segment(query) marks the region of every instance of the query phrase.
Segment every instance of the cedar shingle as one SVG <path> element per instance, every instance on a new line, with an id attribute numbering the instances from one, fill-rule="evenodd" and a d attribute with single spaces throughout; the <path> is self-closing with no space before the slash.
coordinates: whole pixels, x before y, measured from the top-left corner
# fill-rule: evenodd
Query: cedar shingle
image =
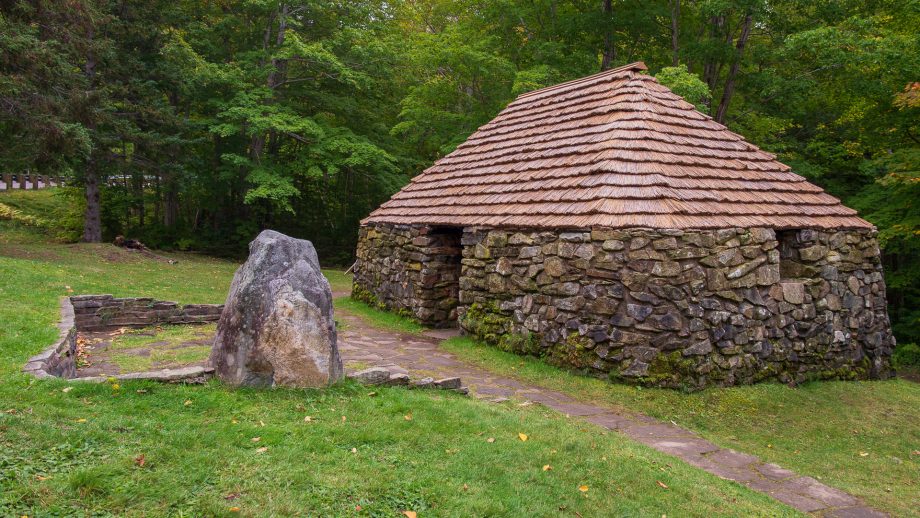
<path id="1" fill-rule="evenodd" d="M 453 151 L 430 166 L 361 223 L 429 224 L 459 226 L 492 226 L 548 228 L 625 227 L 670 228 L 770 227 L 779 228 L 872 228 L 868 222 L 786 166 L 702 113 L 645 73 L 645 64 L 636 63 L 581 79 L 523 94 Z"/>

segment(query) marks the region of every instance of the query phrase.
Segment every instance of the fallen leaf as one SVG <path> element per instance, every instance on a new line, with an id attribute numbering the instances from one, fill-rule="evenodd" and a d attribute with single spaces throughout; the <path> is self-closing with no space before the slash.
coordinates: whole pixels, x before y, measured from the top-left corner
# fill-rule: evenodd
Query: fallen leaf
<path id="1" fill-rule="evenodd" d="M 533 404 L 532 402 L 528 400 L 518 404 L 518 406 L 523 407 L 529 406 Z"/>
<path id="2" fill-rule="evenodd" d="M 668 489 L 668 486 L 662 482 L 660 481 L 656 481 L 657 483 L 661 488 Z"/>
<path id="3" fill-rule="evenodd" d="M 346 416 L 342 415 L 344 416 L 341 416 L 341 421 L 344 422 L 346 421 Z"/>
<path id="4" fill-rule="evenodd" d="M 549 464 L 545 465 L 544 465 L 542 469 L 544 471 L 548 471 L 552 470 L 552 469 L 551 465 L 547 465 Z"/>
<path id="5" fill-rule="evenodd" d="M 469 488 L 468 484 L 464 483 L 462 490 L 467 491 L 469 490 Z"/>
<path id="6" fill-rule="evenodd" d="M 256 450 L 259 454 L 267 452 L 268 448 L 269 447 L 261 447 Z"/>
<path id="7" fill-rule="evenodd" d="M 242 495 L 238 492 L 234 492 L 224 496 L 225 500 L 230 501 L 234 500 L 240 497 Z"/>
<path id="8" fill-rule="evenodd" d="M 141 394 L 145 394 L 149 391 L 145 389 L 138 389 L 137 388 L 136 393 Z"/>
<path id="9" fill-rule="evenodd" d="M 377 395 L 377 393 L 375 392 L 369 392 L 367 395 L 367 396 L 372 397 Z"/>
<path id="10" fill-rule="evenodd" d="M 184 405 L 185 406 L 190 406 L 192 403 L 192 401 L 190 400 L 185 400 Z"/>
<path id="11" fill-rule="evenodd" d="M 146 459 L 144 454 L 141 454 L 136 457 L 135 456 L 134 463 L 139 467 L 144 467 L 146 463 Z"/>
<path id="12" fill-rule="evenodd" d="M 351 450 L 352 453 L 357 453 L 357 448 L 353 447 Z"/>
<path id="13" fill-rule="evenodd" d="M 51 477 L 48 477 L 40 475 L 35 475 L 35 479 L 39 481 L 44 481 L 49 479 Z"/>
<path id="14" fill-rule="evenodd" d="M 413 511 L 405 510 L 407 511 L 403 511 L 403 514 L 408 518 L 417 518 L 417 513 Z"/>
<path id="15" fill-rule="evenodd" d="M 911 455 L 920 455 L 920 450 L 915 450 L 911 452 Z"/>
<path id="16" fill-rule="evenodd" d="M 861 457 L 866 457 L 870 454 L 867 452 L 860 452 L 859 455 Z"/>
<path id="17" fill-rule="evenodd" d="M 231 423 L 234 424 L 238 424 L 239 422 L 239 421 L 235 419 L 231 419 Z"/>
<path id="18" fill-rule="evenodd" d="M 360 505 L 356 505 L 355 507 L 355 511 L 360 512 L 362 510 L 362 506 Z"/>
<path id="19" fill-rule="evenodd" d="M 85 418 L 80 418 L 75 421 L 78 423 L 83 423 L 87 422 L 87 419 Z"/>
<path id="20" fill-rule="evenodd" d="M 67 393 L 71 391 L 73 388 L 74 387 L 66 387 L 62 389 L 63 394 L 64 393 Z"/>
<path id="21" fill-rule="evenodd" d="M 313 420 L 313 419 L 310 415 L 304 417 L 304 422 L 312 422 Z"/>
<path id="22" fill-rule="evenodd" d="M 266 426 L 265 425 L 264 421 L 260 420 L 259 422 L 259 426 L 262 427 Z"/>
<path id="23" fill-rule="evenodd" d="M 111 386 L 112 389 L 117 391 L 118 390 L 120 389 L 120 385 L 117 383 L 113 383 Z"/>
<path id="24" fill-rule="evenodd" d="M 250 441 L 255 442 L 259 442 L 261 439 L 261 437 L 254 437 L 250 439 L 252 440 Z"/>
<path id="25" fill-rule="evenodd" d="M 412 419 L 412 415 L 410 414 L 407 414 L 403 416 L 406 421 L 411 421 Z"/>
<path id="26" fill-rule="evenodd" d="M 523 433 L 519 433 L 518 436 L 521 441 L 526 441 L 528 440 L 528 436 L 527 435 Z"/>
<path id="27" fill-rule="evenodd" d="M 489 437 L 487 440 L 488 443 L 493 443 L 495 442 L 495 438 L 493 437 Z"/>
<path id="28" fill-rule="evenodd" d="M 229 507 L 229 512 L 231 512 L 235 513 L 240 512 L 240 507 L 233 506 L 235 507 Z"/>
<path id="29" fill-rule="evenodd" d="M 586 485 L 582 485 L 578 487 L 579 491 L 583 492 L 583 493 L 588 491 L 589 489 L 590 488 Z"/>

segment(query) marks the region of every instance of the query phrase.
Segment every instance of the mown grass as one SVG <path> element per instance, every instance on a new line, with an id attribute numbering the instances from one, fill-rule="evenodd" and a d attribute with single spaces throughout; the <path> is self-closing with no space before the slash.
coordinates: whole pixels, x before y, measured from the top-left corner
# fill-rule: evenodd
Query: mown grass
<path id="1" fill-rule="evenodd" d="M 126 382 L 122 384 L 70 384 L 63 380 L 36 380 L 19 372 L 24 361 L 55 339 L 59 297 L 72 293 L 106 293 L 149 296 L 185 302 L 217 303 L 223 300 L 236 264 L 179 253 L 176 266 L 154 261 L 105 245 L 52 245 L 0 224 L 0 462 L 0 515 L 108 515 L 145 516 L 180 515 L 327 515 L 394 516 L 405 509 L 427 516 L 673 515 L 684 516 L 791 515 L 795 512 L 767 497 L 709 475 L 614 434 L 539 408 L 492 405 L 453 395 L 393 388 L 369 389 L 347 382 L 326 390 L 231 390 L 214 381 L 202 386 Z"/>
<path id="2" fill-rule="evenodd" d="M 124 333 L 113 336 L 108 347 L 109 351 L 141 348 L 155 344 L 164 347 L 173 347 L 189 341 L 212 337 L 216 330 L 216 323 L 197 325 L 169 325 L 131 329 L 126 329 Z"/>
<path id="3" fill-rule="evenodd" d="M 121 373 L 137 372 L 165 368 L 173 368 L 201 362 L 209 356 L 211 346 L 198 344 L 179 347 L 185 342 L 210 338 L 215 334 L 216 324 L 205 324 L 203 325 L 171 325 L 127 330 L 122 334 L 115 335 L 105 351 L 108 361 L 117 366 Z M 90 362 L 97 362 L 100 358 L 90 353 Z M 147 354 L 138 354 L 142 350 L 147 350 Z"/>
<path id="4" fill-rule="evenodd" d="M 348 296 L 334 298 L 335 309 L 339 311 L 351 313 L 360 317 L 367 322 L 376 327 L 392 331 L 409 334 L 417 334 L 423 332 L 426 328 L 416 322 L 409 319 L 387 311 L 383 311 L 373 307 L 361 301 L 356 300 Z"/>
<path id="5" fill-rule="evenodd" d="M 147 371 L 156 369 L 173 368 L 185 366 L 207 360 L 211 350 L 211 345 L 195 345 L 173 349 L 157 348 L 151 348 L 148 355 L 141 355 L 126 353 L 117 353 L 110 356 L 110 361 L 119 368 L 120 373 L 127 373 Z"/>
<path id="6" fill-rule="evenodd" d="M 778 384 L 764 383 L 752 386 L 707 390 L 689 394 L 671 390 L 635 387 L 577 375 L 549 365 L 536 358 L 517 356 L 477 342 L 468 337 L 459 337 L 444 342 L 443 347 L 464 360 L 495 372 L 564 392 L 580 399 L 601 402 L 613 407 L 647 414 L 693 430 L 720 445 L 753 454 L 862 497 L 871 504 L 899 516 L 918 516 L 920 494 L 920 384 L 904 380 L 877 382 L 813 382 L 794 388 Z"/>

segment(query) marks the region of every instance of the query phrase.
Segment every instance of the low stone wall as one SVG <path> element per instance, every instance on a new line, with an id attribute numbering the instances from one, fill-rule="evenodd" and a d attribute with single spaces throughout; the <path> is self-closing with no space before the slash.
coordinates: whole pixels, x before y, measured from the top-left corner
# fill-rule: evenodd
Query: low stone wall
<path id="1" fill-rule="evenodd" d="M 352 296 L 369 304 L 394 311 L 433 327 L 448 327 L 456 325 L 460 266 L 460 231 L 444 232 L 425 226 L 375 225 L 361 227 L 357 250 L 357 261 L 354 268 L 354 284 Z"/>
<path id="2" fill-rule="evenodd" d="M 179 305 L 175 302 L 161 301 L 150 298 L 116 298 L 111 295 L 83 295 L 70 297 L 74 310 L 76 328 L 81 331 L 92 331 L 107 330 L 122 327 L 142 327 L 159 324 L 185 324 L 215 322 L 219 319 L 224 305 L 200 304 Z"/>
<path id="3" fill-rule="evenodd" d="M 463 236 L 463 267 L 460 282 L 460 324 L 465 331 L 510 351 L 538 355 L 555 364 L 579 369 L 590 374 L 654 386 L 689 388 L 743 384 L 769 379 L 795 383 L 810 379 L 850 379 L 885 378 L 892 374 L 890 358 L 894 344 L 886 311 L 885 289 L 875 233 L 864 231 L 824 232 L 805 230 L 776 234 L 770 228 L 705 231 L 595 230 L 588 232 L 505 231 L 468 229 Z"/>
<path id="4" fill-rule="evenodd" d="M 54 376 L 65 378 L 72 378 L 76 376 L 76 330 L 74 326 L 74 310 L 69 298 L 61 298 L 61 319 L 58 324 L 59 336 L 57 340 L 39 354 L 31 357 L 22 370 L 38 378 L 45 378 Z"/>

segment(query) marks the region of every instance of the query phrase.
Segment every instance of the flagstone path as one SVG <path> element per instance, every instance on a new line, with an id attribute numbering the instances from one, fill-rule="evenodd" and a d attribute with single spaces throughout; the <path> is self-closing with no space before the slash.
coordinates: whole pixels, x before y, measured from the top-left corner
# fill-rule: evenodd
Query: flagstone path
<path id="1" fill-rule="evenodd" d="M 499 402 L 511 399 L 538 403 L 560 412 L 621 433 L 633 439 L 722 478 L 735 481 L 757 491 L 767 494 L 800 511 L 826 517 L 881 517 L 887 514 L 867 506 L 854 496 L 826 485 L 817 480 L 765 462 L 754 456 L 719 447 L 688 430 L 641 414 L 627 414 L 595 403 L 576 400 L 562 393 L 501 376 L 466 363 L 438 347 L 441 341 L 457 334 L 456 330 L 432 330 L 419 335 L 403 334 L 373 327 L 358 316 L 337 310 L 337 319 L 347 324 L 339 334 L 339 349 L 348 372 L 374 367 L 385 367 L 393 373 L 406 373 L 415 378 L 429 377 L 438 378 L 459 377 L 474 397 Z"/>

